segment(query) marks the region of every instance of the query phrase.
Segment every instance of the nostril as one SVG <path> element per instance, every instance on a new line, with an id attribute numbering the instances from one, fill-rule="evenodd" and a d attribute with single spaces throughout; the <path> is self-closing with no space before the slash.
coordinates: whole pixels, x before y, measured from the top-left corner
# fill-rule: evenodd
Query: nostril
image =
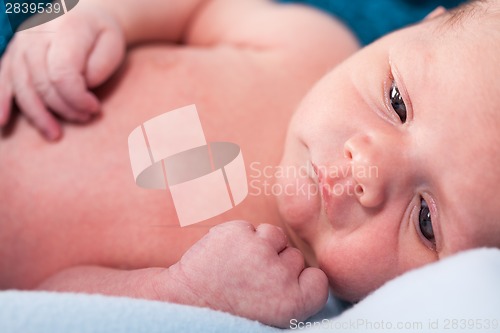
<path id="1" fill-rule="evenodd" d="M 358 184 L 355 187 L 355 194 L 359 196 L 362 196 L 364 193 L 364 187 L 362 185 Z"/>
<path id="2" fill-rule="evenodd" d="M 346 148 L 344 151 L 344 154 L 347 159 L 352 160 L 352 154 L 350 150 Z"/>

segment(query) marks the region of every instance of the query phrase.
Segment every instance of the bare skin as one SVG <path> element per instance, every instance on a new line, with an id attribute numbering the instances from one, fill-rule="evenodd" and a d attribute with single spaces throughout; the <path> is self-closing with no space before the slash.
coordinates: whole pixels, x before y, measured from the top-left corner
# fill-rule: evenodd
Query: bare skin
<path id="1" fill-rule="evenodd" d="M 496 110 L 495 72 L 481 73 L 474 64 L 494 62 L 495 49 L 466 53 L 492 44 L 489 39 L 472 38 L 477 47 L 458 52 L 453 63 L 447 54 L 479 28 L 489 32 L 498 22 L 493 11 L 489 21 L 468 20 L 461 30 L 453 26 L 436 44 L 436 32 L 450 24 L 440 9 L 435 20 L 391 34 L 350 58 L 315 85 L 292 120 L 283 161 L 284 166 L 314 167 L 306 174 L 280 176 L 281 187 L 292 191 L 282 196 L 277 210 L 272 195 L 256 195 L 254 182 L 248 199 L 233 211 L 191 228 L 178 229 L 168 192 L 140 190 L 132 182 L 124 139 L 136 125 L 158 114 L 188 104 L 197 103 L 208 141 L 226 140 L 241 145 L 251 180 L 255 164 L 273 169 L 278 163 L 286 127 L 293 109 L 314 82 L 357 48 L 353 39 L 338 23 L 305 8 L 276 6 L 261 0 L 187 0 L 176 2 L 165 17 L 133 1 L 119 7 L 115 16 L 88 7 L 53 27 L 60 35 L 16 39 L 0 66 L 0 125 L 11 117 L 9 105 L 13 96 L 25 117 L 50 141 L 66 133 L 63 142 L 50 145 L 34 133 L 23 117 L 13 121 L 0 146 L 2 193 L 1 224 L 2 287 L 37 288 L 47 290 L 92 292 L 137 297 L 212 307 L 278 326 L 286 326 L 287 318 L 304 318 L 320 309 L 327 296 L 327 275 L 334 292 L 347 299 L 357 301 L 384 282 L 408 270 L 473 246 L 498 246 L 497 205 L 489 184 L 498 183 L 496 174 L 484 178 L 484 171 L 498 164 L 498 153 L 489 151 L 498 136 L 492 118 L 471 117 L 471 109 Z M 120 42 L 144 41 L 148 38 L 187 43 L 190 47 L 152 46 L 133 49 L 119 73 L 95 95 L 87 89 L 99 85 L 121 62 Z M 289 246 L 278 216 L 301 238 L 311 246 L 322 269 L 305 268 L 302 254 Z M 454 87 L 425 84 L 418 90 L 412 83 L 418 80 L 429 43 L 420 43 L 426 38 L 433 43 L 432 73 Z M 381 177 L 331 172 L 346 166 L 377 166 Z M 67 121 L 85 123 L 100 108 L 103 115 L 88 126 L 60 125 L 49 109 Z M 210 226 L 239 217 L 260 225 L 255 229 L 249 222 L 233 221 L 216 227 L 183 254 Z M 464 136 L 469 139 L 444 160 L 454 142 L 462 142 Z M 463 91 L 459 107 L 449 92 Z M 345 191 L 339 194 L 324 190 L 339 184 Z M 464 193 L 453 201 L 442 193 Z M 73 32 L 81 39 L 83 47 L 75 47 Z M 255 300 L 268 299 L 265 311 Z M 485 149 L 482 158 L 476 161 L 479 146 Z M 464 184 L 463 173 L 476 181 Z M 428 131 L 441 123 L 446 130 Z M 301 192 L 303 183 L 313 192 Z M 455 80 L 458 72 L 468 81 Z M 101 57 L 111 51 L 113 57 Z M 126 28 L 124 22 L 135 22 Z"/>
<path id="2" fill-rule="evenodd" d="M 177 262 L 184 252 L 205 234 L 211 226 L 233 219 L 245 219 L 256 225 L 263 222 L 281 226 L 273 196 L 250 194 L 242 204 L 227 213 L 188 228 L 180 228 L 168 192 L 140 189 L 134 183 L 129 163 L 127 137 L 131 130 L 144 121 L 169 110 L 193 103 L 197 105 L 207 141 L 233 141 L 241 146 L 248 172 L 251 162 L 257 162 L 264 166 L 274 166 L 279 163 L 288 122 L 298 103 L 315 81 L 356 49 L 357 45 L 352 36 L 339 23 L 313 11 L 300 9 L 298 16 L 310 23 L 305 27 L 296 25 L 297 20 L 284 20 L 286 34 L 297 29 L 303 32 L 304 39 L 293 39 L 293 48 L 288 43 L 289 37 L 279 35 L 270 47 L 224 43 L 207 47 L 160 45 L 143 46 L 131 50 L 119 72 L 97 92 L 101 105 L 101 115 L 91 123 L 83 125 L 63 123 L 64 139 L 50 144 L 36 132 L 23 116 L 13 119 L 9 127 L 3 131 L 0 146 L 0 199 L 3 203 L 0 209 L 0 226 L 1 288 L 33 288 L 49 277 L 67 268 L 83 265 L 93 265 L 123 269 L 134 269 L 148 267 L 167 267 Z M 326 47 L 324 38 L 308 38 L 320 35 L 335 36 Z M 322 52 L 311 52 L 321 47 Z"/>

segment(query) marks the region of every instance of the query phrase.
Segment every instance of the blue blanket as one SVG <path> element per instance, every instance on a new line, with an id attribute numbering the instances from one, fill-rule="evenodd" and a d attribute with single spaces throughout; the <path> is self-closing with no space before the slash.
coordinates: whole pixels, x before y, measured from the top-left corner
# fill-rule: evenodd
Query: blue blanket
<path id="1" fill-rule="evenodd" d="M 434 9 L 439 6 L 443 6 L 447 8 L 452 8 L 466 1 L 463 0 L 379 0 L 375 1 L 357 0 L 280 0 L 280 2 L 293 3 L 300 3 L 315 7 L 334 15 L 341 20 L 356 34 L 362 45 L 366 45 L 386 34 L 390 32 L 421 20 Z"/>
<path id="2" fill-rule="evenodd" d="M 475 332 L 479 331 L 500 332 L 500 249 L 479 249 L 462 253 L 405 274 L 389 282 L 362 301 L 339 315 L 335 312 L 325 312 L 305 323 L 291 321 L 291 328 L 295 329 L 309 326 L 319 332 L 381 332 L 387 330 L 413 332 Z M 64 293 L 5 291 L 0 293 L 0 331 L 7 333 L 48 333 L 149 332 L 239 332 L 274 333 L 283 331 L 225 313 L 202 308 L 126 298 Z"/>
<path id="3" fill-rule="evenodd" d="M 447 7 L 454 7 L 465 0 L 379 0 L 375 1 L 357 0 L 276 0 L 280 2 L 289 2 L 306 4 L 323 10 L 336 16 L 346 23 L 356 34 L 363 45 L 367 44 L 387 33 L 412 23 L 419 21 L 433 9 L 440 5 Z M 12 29 L 5 13 L 4 0 L 0 0 L 0 55 L 2 54 L 7 43 L 11 39 L 13 31 L 20 22 L 14 22 L 14 27 Z M 24 0 L 28 2 L 48 2 L 45 0 Z"/>

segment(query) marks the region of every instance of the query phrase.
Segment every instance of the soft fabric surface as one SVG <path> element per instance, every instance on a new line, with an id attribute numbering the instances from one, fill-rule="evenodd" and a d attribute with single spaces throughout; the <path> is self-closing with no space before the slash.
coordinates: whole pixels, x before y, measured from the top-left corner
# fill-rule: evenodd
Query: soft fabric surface
<path id="1" fill-rule="evenodd" d="M 24 292 L 9 291 L 0 293 L 0 332 L 39 333 L 63 333 L 76 332 L 80 333 L 101 332 L 105 333 L 144 332 L 152 333 L 161 332 L 218 332 L 222 330 L 229 332 L 275 332 L 279 330 L 255 322 L 223 313 L 200 308 L 134 299 L 93 295 L 34 292 Z"/>
<path id="2" fill-rule="evenodd" d="M 335 310 L 315 317 L 309 325 L 317 324 L 311 330 L 339 332 L 382 332 L 381 325 L 391 325 L 393 331 L 422 332 L 450 331 L 455 332 L 472 332 L 477 331 L 500 332 L 500 249 L 480 249 L 463 253 L 408 273 L 388 283 L 364 300 L 334 319 L 322 320 L 335 314 Z M 207 309 L 134 299 L 93 295 L 34 292 L 6 291 L 0 293 L 0 324 L 1 332 L 17 333 L 100 332 L 261 332 L 278 332 L 281 331 L 246 319 Z M 409 329 L 396 329 L 399 324 L 419 325 Z M 461 321 L 454 323 L 453 319 L 471 321 L 465 323 L 466 328 L 461 328 Z M 490 329 L 484 329 L 489 322 Z"/>
<path id="3" fill-rule="evenodd" d="M 399 332 L 500 332 L 500 249 L 478 249 L 464 252 L 441 261 L 407 273 L 391 281 L 328 324 L 336 332 L 377 332 L 393 330 Z M 319 326 L 311 331 L 324 332 Z"/>
<path id="4" fill-rule="evenodd" d="M 4 1 L 0 0 L 0 55 L 2 55 L 5 49 L 8 42 L 12 36 L 12 32 L 11 27 L 6 14 L 5 13 L 6 10 L 4 5 Z"/>
<path id="5" fill-rule="evenodd" d="M 362 45 L 366 45 L 386 34 L 390 32 L 421 20 L 436 7 L 441 6 L 448 8 L 454 7 L 466 1 L 462 0 L 378 0 L 374 1 L 360 0 L 279 0 L 279 2 L 304 4 L 315 7 L 334 15 L 341 20 L 356 34 Z"/>
<path id="6" fill-rule="evenodd" d="M 461 0 L 379 0 L 375 1 L 359 0 L 276 0 L 282 2 L 290 2 L 306 4 L 323 10 L 336 16 L 345 22 L 354 32 L 358 37 L 361 42 L 365 45 L 385 34 L 389 32 L 420 20 L 433 9 L 440 5 L 447 7 L 453 7 L 465 1 Z M 11 28 L 3 7 L 4 1 L 0 0 L 0 55 L 2 54 L 6 44 L 12 36 Z M 17 22 L 12 22 L 15 28 L 21 23 L 18 18 Z M 45 0 L 38 0 L 35 2 L 49 2 Z"/>

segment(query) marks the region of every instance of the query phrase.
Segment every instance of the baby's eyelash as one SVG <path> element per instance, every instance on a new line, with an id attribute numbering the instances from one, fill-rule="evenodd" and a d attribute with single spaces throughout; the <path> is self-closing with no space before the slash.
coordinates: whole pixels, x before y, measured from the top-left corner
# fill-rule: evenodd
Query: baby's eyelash
<path id="1" fill-rule="evenodd" d="M 407 114 L 406 105 L 402 97 L 398 87 L 395 81 L 393 79 L 393 81 L 390 88 L 389 95 L 389 100 L 392 108 L 399 118 L 402 123 L 406 123 L 407 118 Z"/>

